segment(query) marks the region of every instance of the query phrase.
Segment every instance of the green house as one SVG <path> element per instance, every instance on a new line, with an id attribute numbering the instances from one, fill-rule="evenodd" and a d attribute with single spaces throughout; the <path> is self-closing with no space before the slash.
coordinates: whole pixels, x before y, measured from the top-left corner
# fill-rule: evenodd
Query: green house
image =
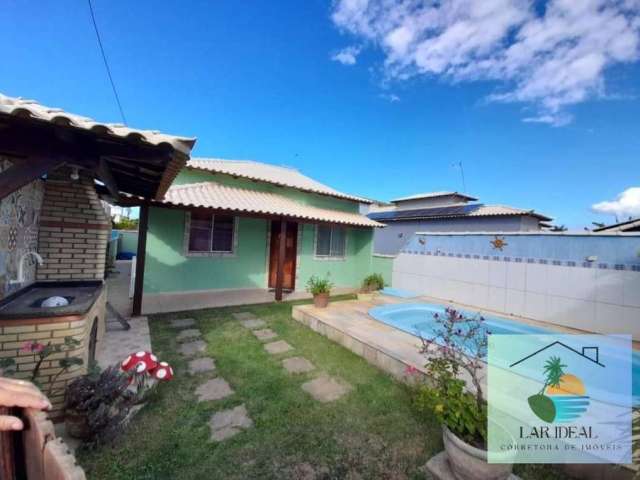
<path id="1" fill-rule="evenodd" d="M 308 177 L 293 169 L 255 162 L 211 159 L 191 159 L 179 173 L 162 201 L 154 201 L 143 206 L 141 213 L 141 228 L 147 223 L 147 232 L 142 284 L 143 288 L 142 312 L 147 313 L 213 306 L 256 303 L 304 297 L 307 280 L 313 275 L 329 277 L 335 286 L 333 293 L 353 292 L 361 285 L 363 278 L 374 270 L 372 243 L 373 228 L 383 226 L 359 213 L 359 205 L 370 200 L 339 192 Z"/>

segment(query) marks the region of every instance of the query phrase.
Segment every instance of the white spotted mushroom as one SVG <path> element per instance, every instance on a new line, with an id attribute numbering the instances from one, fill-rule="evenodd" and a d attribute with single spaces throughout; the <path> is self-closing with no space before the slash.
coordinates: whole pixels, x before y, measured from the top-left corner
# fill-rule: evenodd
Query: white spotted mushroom
<path id="1" fill-rule="evenodd" d="M 133 371 L 130 373 L 141 374 L 145 372 L 149 372 L 158 366 L 158 360 L 156 356 L 150 352 L 140 351 L 128 356 L 121 364 L 121 369 L 126 372 Z"/>
<path id="2" fill-rule="evenodd" d="M 173 370 L 171 366 L 167 362 L 161 361 L 154 369 L 150 371 L 151 376 L 158 380 L 167 381 L 173 379 Z"/>

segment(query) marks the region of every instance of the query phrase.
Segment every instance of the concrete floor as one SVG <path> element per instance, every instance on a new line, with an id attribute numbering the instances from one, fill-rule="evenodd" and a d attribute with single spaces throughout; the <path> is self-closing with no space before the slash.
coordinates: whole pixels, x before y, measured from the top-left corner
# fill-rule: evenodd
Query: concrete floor
<path id="1" fill-rule="evenodd" d="M 206 291 L 151 294 L 143 294 L 143 314 L 163 313 L 230 306 L 270 303 L 274 301 L 274 292 L 266 289 L 223 289 Z M 309 299 L 311 295 L 304 291 L 296 291 L 284 295 L 283 300 Z M 337 288 L 332 291 L 333 296 L 352 292 L 356 290 L 349 288 Z"/>
<path id="2" fill-rule="evenodd" d="M 151 342 L 148 322 L 146 317 L 137 317 L 131 318 L 132 301 L 129 297 L 129 289 L 131 266 L 131 261 L 116 261 L 116 268 L 119 273 L 110 276 L 107 280 L 108 293 L 107 297 L 108 301 L 120 315 L 129 320 L 130 330 L 124 330 L 121 324 L 116 321 L 113 317 L 107 314 L 107 331 L 97 354 L 98 365 L 103 369 L 110 365 L 120 364 L 129 354 L 139 351 L 151 351 Z"/>

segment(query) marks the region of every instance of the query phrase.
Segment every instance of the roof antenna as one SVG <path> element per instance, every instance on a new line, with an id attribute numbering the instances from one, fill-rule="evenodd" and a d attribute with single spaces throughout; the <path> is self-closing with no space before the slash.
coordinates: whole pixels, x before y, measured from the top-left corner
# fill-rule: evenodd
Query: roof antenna
<path id="1" fill-rule="evenodd" d="M 458 161 L 457 163 L 453 163 L 452 166 L 455 167 L 459 168 L 460 172 L 463 189 L 463 193 L 467 192 L 465 179 L 463 166 L 462 161 Z"/>

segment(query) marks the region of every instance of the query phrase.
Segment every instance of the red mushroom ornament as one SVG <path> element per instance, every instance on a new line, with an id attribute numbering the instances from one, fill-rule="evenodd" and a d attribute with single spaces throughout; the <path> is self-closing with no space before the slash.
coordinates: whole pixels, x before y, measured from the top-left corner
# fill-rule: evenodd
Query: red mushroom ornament
<path id="1" fill-rule="evenodd" d="M 161 361 L 154 369 L 150 371 L 151 376 L 156 379 L 165 381 L 173 379 L 173 370 L 171 366 L 167 362 Z"/>
<path id="2" fill-rule="evenodd" d="M 148 372 L 156 368 L 158 364 L 158 360 L 156 356 L 149 352 L 139 351 L 131 355 L 130 355 L 122 362 L 121 367 L 123 371 L 128 372 L 130 371 L 135 374 L 141 374 L 145 372 Z"/>

